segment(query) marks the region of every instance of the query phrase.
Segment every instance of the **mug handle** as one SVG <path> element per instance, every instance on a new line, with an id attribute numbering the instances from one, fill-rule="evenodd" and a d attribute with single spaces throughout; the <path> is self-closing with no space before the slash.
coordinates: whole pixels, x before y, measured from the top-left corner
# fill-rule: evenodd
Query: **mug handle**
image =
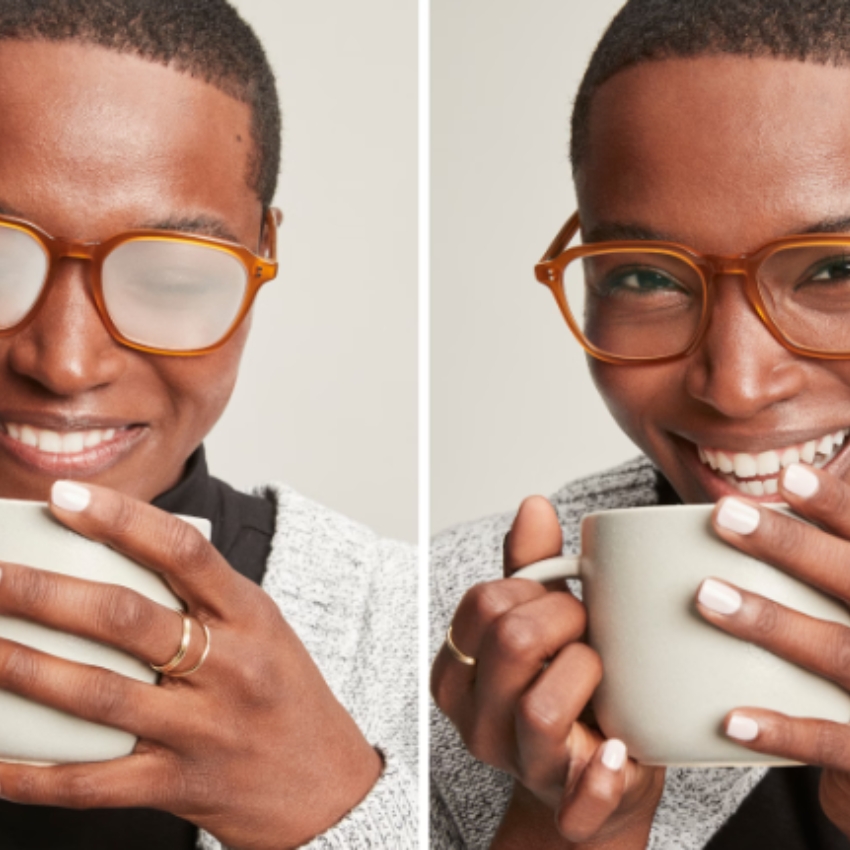
<path id="1" fill-rule="evenodd" d="M 533 580 L 543 583 L 550 581 L 567 578 L 580 578 L 580 556 L 562 556 L 542 560 L 521 569 L 510 576 L 512 578 L 520 578 Z"/>

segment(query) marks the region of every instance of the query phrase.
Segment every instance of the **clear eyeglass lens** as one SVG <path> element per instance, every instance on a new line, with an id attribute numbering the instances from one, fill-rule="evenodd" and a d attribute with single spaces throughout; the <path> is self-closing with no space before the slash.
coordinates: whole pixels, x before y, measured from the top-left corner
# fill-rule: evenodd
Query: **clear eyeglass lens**
<path id="1" fill-rule="evenodd" d="M 49 260 L 45 251 L 40 242 L 27 232 L 8 225 L 0 225 L 0 330 L 13 327 L 24 319 L 38 299 L 46 278 Z"/>
<path id="2" fill-rule="evenodd" d="M 773 321 L 789 341 L 802 347 L 831 352 L 850 352 L 850 241 L 846 244 L 789 247 L 778 250 L 763 262 L 759 271 L 758 282 L 763 301 Z"/>
<path id="3" fill-rule="evenodd" d="M 588 342 L 602 352 L 621 357 L 663 357 L 681 353 L 688 348 L 698 330 L 704 307 L 703 286 L 699 272 L 682 259 L 661 253 L 628 251 L 611 251 L 591 255 L 572 261 L 564 270 L 563 291 L 571 313 Z"/>
<path id="4" fill-rule="evenodd" d="M 146 346 L 173 351 L 199 350 L 214 345 L 224 337 L 237 317 L 245 296 L 248 272 L 236 257 L 216 247 L 165 239 L 143 238 L 119 244 L 104 260 L 102 271 L 102 288 L 107 311 L 114 324 L 127 339 Z"/>

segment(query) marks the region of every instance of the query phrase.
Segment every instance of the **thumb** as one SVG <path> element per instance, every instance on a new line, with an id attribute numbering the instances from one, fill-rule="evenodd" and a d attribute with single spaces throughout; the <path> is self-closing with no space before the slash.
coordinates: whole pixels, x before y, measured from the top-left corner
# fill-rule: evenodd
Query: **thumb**
<path id="1" fill-rule="evenodd" d="M 543 496 L 531 496 L 523 501 L 503 545 L 504 575 L 508 577 L 521 568 L 540 560 L 560 555 L 562 548 L 562 533 L 557 514 L 551 503 Z"/>

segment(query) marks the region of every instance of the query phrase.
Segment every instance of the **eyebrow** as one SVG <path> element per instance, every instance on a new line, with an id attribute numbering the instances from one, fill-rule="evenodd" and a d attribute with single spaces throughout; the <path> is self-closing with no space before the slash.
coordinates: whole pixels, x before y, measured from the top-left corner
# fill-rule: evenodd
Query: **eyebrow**
<path id="1" fill-rule="evenodd" d="M 168 231 L 176 231 L 208 236 L 236 243 L 240 242 L 239 238 L 219 219 L 209 216 L 202 215 L 191 217 L 173 217 L 162 220 L 153 221 L 142 224 L 141 228 Z"/>
<path id="2" fill-rule="evenodd" d="M 143 222 L 136 227 L 129 229 L 146 229 L 189 233 L 217 238 L 239 244 L 240 240 L 221 219 L 206 215 L 195 216 L 176 216 Z M 0 203 L 0 215 L 2 215 L 29 221 L 28 216 L 4 203 Z"/>
<path id="3" fill-rule="evenodd" d="M 683 240 L 671 234 L 638 225 L 619 222 L 602 222 L 583 235 L 585 243 L 613 241 L 659 241 L 685 244 Z M 846 233 L 850 234 L 850 216 L 846 217 L 825 219 L 804 228 L 793 230 L 784 235 L 791 236 L 827 233 L 831 234 Z"/>

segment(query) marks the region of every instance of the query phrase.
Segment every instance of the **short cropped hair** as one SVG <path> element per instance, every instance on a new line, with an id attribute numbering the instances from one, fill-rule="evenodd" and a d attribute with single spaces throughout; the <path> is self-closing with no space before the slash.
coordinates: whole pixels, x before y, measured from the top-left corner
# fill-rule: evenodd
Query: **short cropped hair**
<path id="1" fill-rule="evenodd" d="M 628 0 L 606 30 L 593 54 L 578 91 L 572 112 L 570 157 L 575 175 L 587 151 L 589 114 L 593 97 L 599 87 L 621 70 L 649 61 L 723 54 L 754 58 L 774 58 L 837 66 L 850 65 L 850 4 L 845 0 Z"/>
<path id="2" fill-rule="evenodd" d="M 265 208 L 270 205 L 275 191 L 280 161 L 281 116 L 274 76 L 262 47 L 255 33 L 226 0 L 54 0 L 0 0 L 0 40 L 71 42 L 95 45 L 120 53 L 127 53 L 199 78 L 249 106 L 251 113 L 251 136 L 254 150 L 249 161 L 248 187 L 255 191 Z"/>

